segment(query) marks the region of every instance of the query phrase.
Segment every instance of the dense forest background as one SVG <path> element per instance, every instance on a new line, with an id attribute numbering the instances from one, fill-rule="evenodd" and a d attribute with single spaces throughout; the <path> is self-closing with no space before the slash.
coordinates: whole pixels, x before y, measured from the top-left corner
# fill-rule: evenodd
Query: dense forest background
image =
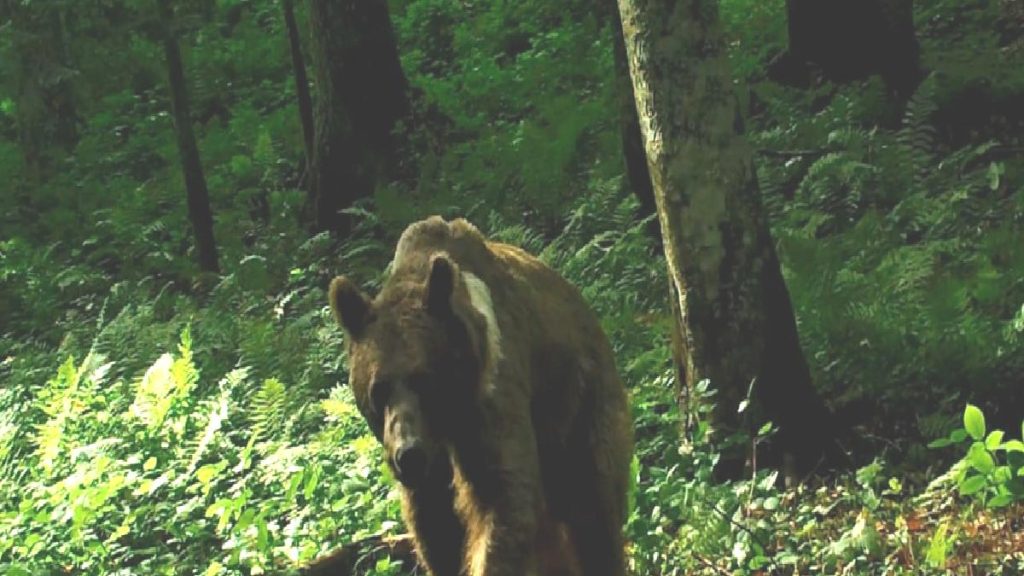
<path id="1" fill-rule="evenodd" d="M 840 457 L 786 488 L 773 467 L 749 466 L 741 478 L 717 479 L 718 446 L 707 441 L 704 419 L 715 403 L 714 383 L 693 385 L 681 403 L 672 353 L 672 317 L 658 225 L 637 171 L 636 127 L 617 9 L 613 2 L 398 0 L 382 3 L 250 0 L 0 0 L 0 566 L 6 574 L 282 573 L 346 546 L 357 574 L 413 574 L 412 561 L 388 537 L 402 532 L 396 495 L 377 446 L 351 401 L 341 332 L 330 317 L 324 289 L 341 272 L 377 288 L 403 226 L 428 214 L 468 217 L 491 237 L 524 246 L 571 279 L 601 316 L 631 395 L 638 444 L 627 536 L 635 574 L 944 573 L 1020 574 L 1024 569 L 1024 424 L 1024 5 L 1014 0 L 919 0 L 897 25 L 801 13 L 819 33 L 802 38 L 794 24 L 800 0 L 719 0 L 719 12 L 747 137 L 755 150 L 758 181 L 816 391 L 834 414 L 828 432 Z M 759 413 L 743 413 L 740 440 L 755 456 L 777 432 Z"/>

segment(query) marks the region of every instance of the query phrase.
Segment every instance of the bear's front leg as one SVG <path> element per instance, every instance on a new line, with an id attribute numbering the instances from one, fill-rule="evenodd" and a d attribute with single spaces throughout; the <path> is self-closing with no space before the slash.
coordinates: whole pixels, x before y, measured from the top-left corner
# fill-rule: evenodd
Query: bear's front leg
<path id="1" fill-rule="evenodd" d="M 446 482 L 421 487 L 414 490 L 402 489 L 402 511 L 407 525 L 414 537 L 415 547 L 420 561 L 427 569 L 431 576 L 461 576 L 464 552 L 465 530 L 454 509 L 454 493 L 451 484 Z"/>
<path id="2" fill-rule="evenodd" d="M 478 523 L 472 528 L 475 533 L 468 538 L 471 543 L 467 556 L 468 572 L 470 576 L 537 576 L 536 540 L 537 516 L 533 498 L 522 499 L 508 493 L 508 500 L 503 502 L 492 511 L 485 513 Z"/>
<path id="3" fill-rule="evenodd" d="M 462 517 L 466 530 L 466 566 L 469 576 L 535 576 L 537 572 L 536 540 L 543 500 L 542 488 L 532 429 L 518 430 L 523 439 L 515 441 L 517 435 L 512 433 L 501 436 L 503 441 L 471 456 L 463 462 L 479 464 L 457 470 L 455 484 L 457 488 L 456 509 Z"/>

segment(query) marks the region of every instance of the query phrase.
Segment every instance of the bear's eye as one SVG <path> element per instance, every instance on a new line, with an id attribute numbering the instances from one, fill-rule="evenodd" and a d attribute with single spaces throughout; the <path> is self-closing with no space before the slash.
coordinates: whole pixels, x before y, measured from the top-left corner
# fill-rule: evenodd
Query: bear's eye
<path id="1" fill-rule="evenodd" d="M 370 389 L 370 398 L 372 407 L 375 412 L 379 414 L 383 414 L 391 393 L 393 387 L 390 381 L 386 380 L 378 380 L 373 382 Z"/>

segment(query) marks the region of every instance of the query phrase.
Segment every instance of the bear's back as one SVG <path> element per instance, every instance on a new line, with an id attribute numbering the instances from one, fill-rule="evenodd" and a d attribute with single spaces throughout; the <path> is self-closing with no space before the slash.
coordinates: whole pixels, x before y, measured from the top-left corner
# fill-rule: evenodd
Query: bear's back
<path id="1" fill-rule="evenodd" d="M 472 224 L 462 218 L 446 221 L 436 215 L 409 225 L 399 239 L 392 264 L 392 273 L 385 287 L 425 281 L 431 258 L 438 253 L 447 253 L 461 270 L 480 278 L 488 289 L 504 329 L 527 331 L 525 341 L 543 345 L 548 342 L 568 345 L 578 350 L 606 343 L 597 318 L 575 286 L 537 258 L 519 247 L 489 240 Z"/>

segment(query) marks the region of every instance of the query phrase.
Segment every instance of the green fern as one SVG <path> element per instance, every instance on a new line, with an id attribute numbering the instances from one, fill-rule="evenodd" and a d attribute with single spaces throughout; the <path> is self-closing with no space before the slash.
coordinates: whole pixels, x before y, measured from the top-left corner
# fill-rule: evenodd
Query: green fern
<path id="1" fill-rule="evenodd" d="M 291 402 L 289 398 L 289 391 L 281 381 L 275 378 L 270 378 L 263 381 L 256 393 L 251 399 L 248 409 L 248 417 L 253 427 L 253 435 L 261 437 L 279 437 L 286 432 L 285 427 L 288 420 Z"/>
<path id="2" fill-rule="evenodd" d="M 919 86 L 907 103 L 902 120 L 900 130 L 895 134 L 900 145 L 902 158 L 913 170 L 915 184 L 921 186 L 933 169 L 938 148 L 938 135 L 932 118 L 938 109 L 936 98 L 936 81 L 934 75 L 930 75 Z"/>

